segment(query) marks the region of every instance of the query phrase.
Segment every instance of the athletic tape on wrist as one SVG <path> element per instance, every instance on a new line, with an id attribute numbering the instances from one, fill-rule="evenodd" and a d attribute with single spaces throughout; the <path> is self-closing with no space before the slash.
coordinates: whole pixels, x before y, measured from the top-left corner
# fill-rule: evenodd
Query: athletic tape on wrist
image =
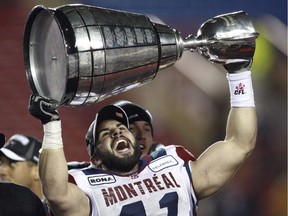
<path id="1" fill-rule="evenodd" d="M 61 122 L 60 120 L 58 121 L 52 121 L 47 123 L 43 125 L 44 131 L 44 136 L 42 145 L 42 149 L 56 149 L 63 148 L 62 133 Z"/>
<path id="2" fill-rule="evenodd" d="M 251 71 L 247 71 L 243 72 L 234 74 L 230 74 L 228 73 L 226 77 L 227 77 L 229 85 L 230 95 L 230 99 L 231 107 L 255 107 L 254 93 L 252 83 L 251 75 Z"/>

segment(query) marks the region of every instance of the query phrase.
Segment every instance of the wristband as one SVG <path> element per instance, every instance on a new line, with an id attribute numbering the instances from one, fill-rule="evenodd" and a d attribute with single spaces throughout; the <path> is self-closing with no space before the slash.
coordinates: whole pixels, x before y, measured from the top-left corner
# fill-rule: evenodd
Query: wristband
<path id="1" fill-rule="evenodd" d="M 56 149 L 63 148 L 62 133 L 61 125 L 61 121 L 60 120 L 58 121 L 52 121 L 47 123 L 43 125 L 44 131 L 44 136 L 42 144 L 42 149 Z"/>
<path id="2" fill-rule="evenodd" d="M 255 107 L 254 94 L 252 85 L 251 72 L 252 71 L 244 71 L 246 72 L 237 73 L 233 74 L 227 73 L 227 77 L 229 85 L 230 95 L 230 99 L 231 107 Z"/>

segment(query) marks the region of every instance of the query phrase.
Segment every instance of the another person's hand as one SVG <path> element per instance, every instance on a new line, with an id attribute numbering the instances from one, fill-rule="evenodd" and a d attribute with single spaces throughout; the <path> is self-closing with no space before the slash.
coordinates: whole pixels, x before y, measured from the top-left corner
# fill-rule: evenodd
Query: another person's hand
<path id="1" fill-rule="evenodd" d="M 45 98 L 39 95 L 35 95 L 35 94 L 30 96 L 29 107 L 29 113 L 36 118 L 40 120 L 42 124 L 45 124 L 52 121 L 59 121 L 60 119 L 57 110 L 56 110 L 59 103 L 57 101 L 50 99 Z"/>

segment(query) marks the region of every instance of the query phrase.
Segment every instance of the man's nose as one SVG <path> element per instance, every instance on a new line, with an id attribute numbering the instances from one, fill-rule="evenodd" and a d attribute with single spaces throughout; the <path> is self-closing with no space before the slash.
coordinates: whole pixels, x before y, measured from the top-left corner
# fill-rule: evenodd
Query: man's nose
<path id="1" fill-rule="evenodd" d="M 139 128 L 138 127 L 135 131 L 135 135 L 136 139 L 144 139 L 145 137 L 143 132 L 144 131 Z"/>
<path id="2" fill-rule="evenodd" d="M 122 134 L 122 132 L 119 128 L 115 128 L 112 132 L 112 134 L 111 132 L 112 137 L 117 137 Z"/>

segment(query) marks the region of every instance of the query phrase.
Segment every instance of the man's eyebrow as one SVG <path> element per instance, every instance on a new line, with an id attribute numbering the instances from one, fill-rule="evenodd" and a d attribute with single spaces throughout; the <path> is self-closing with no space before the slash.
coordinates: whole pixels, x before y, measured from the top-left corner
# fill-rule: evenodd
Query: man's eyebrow
<path id="1" fill-rule="evenodd" d="M 146 121 L 142 121 L 144 122 L 143 125 L 146 126 L 150 126 L 151 128 L 151 125 Z M 133 122 L 132 122 L 128 125 L 131 126 L 135 126 L 135 122 L 137 121 Z"/>
<path id="2" fill-rule="evenodd" d="M 98 134 L 99 134 L 104 131 L 108 131 L 110 129 L 106 128 L 104 128 L 100 130 L 99 129 Z"/>
<path id="3" fill-rule="evenodd" d="M 99 129 L 98 134 L 99 134 L 104 131 L 109 131 L 109 128 L 104 128 L 100 130 Z M 119 123 L 116 124 L 116 127 L 121 127 L 122 125 L 125 126 L 124 124 L 119 122 Z"/>

